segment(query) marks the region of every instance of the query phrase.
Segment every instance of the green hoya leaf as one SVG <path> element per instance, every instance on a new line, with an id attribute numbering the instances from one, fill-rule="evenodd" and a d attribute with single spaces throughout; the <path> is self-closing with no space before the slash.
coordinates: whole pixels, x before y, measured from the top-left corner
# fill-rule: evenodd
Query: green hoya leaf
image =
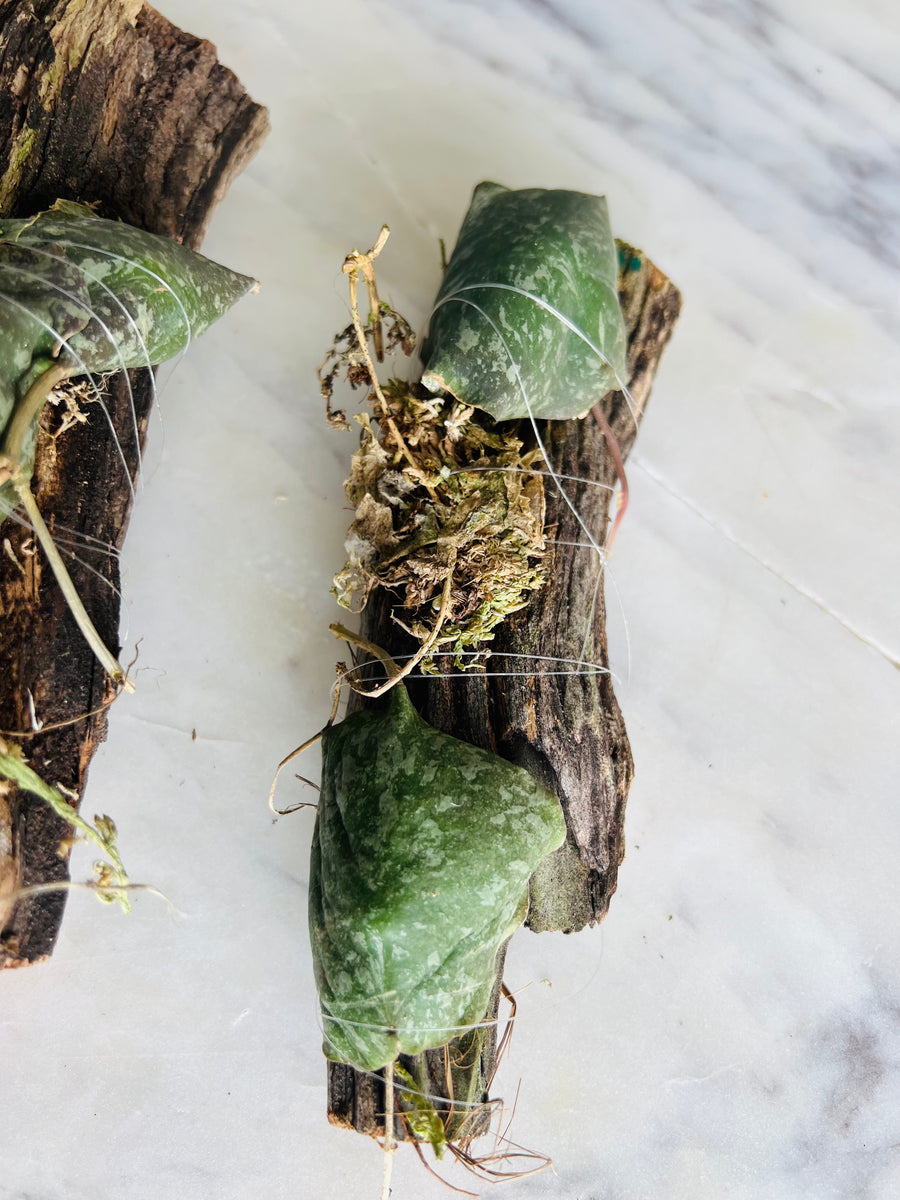
<path id="1" fill-rule="evenodd" d="M 618 263 L 605 198 L 572 191 L 535 189 L 514 190 L 486 181 L 476 188 L 436 301 L 423 354 L 423 383 L 433 391 L 445 390 L 501 421 L 526 416 L 566 419 L 584 415 L 598 399 L 625 377 L 626 336 L 617 290 Z"/>
<path id="2" fill-rule="evenodd" d="M 32 219 L 0 221 L 0 247 L 15 246 L 19 252 L 15 273 L 0 259 L 0 279 L 4 293 L 26 281 L 22 274 L 24 266 L 35 278 L 26 280 L 39 291 L 38 312 L 42 317 L 48 306 L 75 303 L 62 294 L 52 274 L 59 259 L 69 265 L 79 279 L 79 300 L 86 294 L 89 317 L 67 343 L 79 371 L 99 372 L 159 364 L 179 353 L 254 286 L 254 280 L 223 267 L 172 240 L 117 222 L 98 218 L 81 205 L 62 203 Z M 42 275 L 46 280 L 43 290 L 39 285 Z M 41 337 L 39 324 L 34 332 Z"/>
<path id="3" fill-rule="evenodd" d="M 49 255 L 38 261 L 31 251 L 0 239 L 0 384 L 5 394 L 14 395 L 30 382 L 32 363 L 50 362 L 59 351 L 61 341 L 78 333 L 90 321 L 91 299 L 82 271 L 63 258 Z"/>
<path id="4" fill-rule="evenodd" d="M 166 238 L 117 222 L 98 218 L 86 206 L 59 201 L 52 209 L 29 219 L 0 221 L 0 453 L 13 412 L 34 380 L 55 362 L 69 368 L 72 375 L 157 365 L 180 352 L 254 286 L 254 280 L 234 272 Z M 37 414 L 20 449 L 18 464 L 27 476 L 32 471 Z M 0 501 L 16 504 L 12 488 L 0 486 Z"/>
<path id="5" fill-rule="evenodd" d="M 431 728 L 414 710 L 402 685 L 397 685 L 386 710 L 358 712 L 323 733 L 322 785 L 311 854 L 309 925 L 327 1057 L 373 1071 L 404 1054 L 444 1044 L 484 1016 L 492 987 L 498 948 L 525 918 L 528 880 L 540 861 L 565 840 L 565 826 L 558 800 L 523 769 Z"/>
<path id="6" fill-rule="evenodd" d="M 41 265 L 40 277 L 36 271 L 33 253 L 0 240 L 0 451 L 4 450 L 5 432 L 13 412 L 31 382 L 52 364 L 56 356 L 65 354 L 60 342 L 82 330 L 90 319 L 90 297 L 81 272 L 63 259 L 48 256 Z M 36 417 L 30 425 L 19 455 L 21 465 L 29 475 L 32 468 L 37 421 Z M 15 505 L 14 488 L 0 486 L 0 500 Z"/>

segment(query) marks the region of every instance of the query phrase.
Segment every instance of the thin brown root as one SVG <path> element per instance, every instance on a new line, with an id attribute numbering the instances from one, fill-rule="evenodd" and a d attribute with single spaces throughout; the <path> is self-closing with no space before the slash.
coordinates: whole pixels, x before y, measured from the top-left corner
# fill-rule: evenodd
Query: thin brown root
<path id="1" fill-rule="evenodd" d="M 422 1164 L 429 1173 L 442 1184 L 451 1191 L 460 1195 L 473 1198 L 473 1200 L 477 1200 L 478 1194 L 456 1186 L 439 1174 L 439 1173 L 428 1161 L 423 1151 L 419 1141 L 413 1138 L 412 1144 L 419 1159 Z"/>
<path id="2" fill-rule="evenodd" d="M 295 773 L 294 777 L 300 782 L 317 791 L 321 791 L 320 785 L 304 776 L 300 775 L 299 773 Z M 304 807 L 317 807 L 317 805 L 312 804 L 308 804 Z"/>
<path id="3" fill-rule="evenodd" d="M 509 1142 L 508 1134 L 517 1109 L 521 1088 L 521 1079 L 517 1084 L 513 1102 L 509 1117 L 506 1121 L 507 1122 L 498 1136 L 501 1142 Z"/>
<path id="4" fill-rule="evenodd" d="M 329 721 L 327 725 L 295 749 L 278 764 L 269 792 L 268 803 L 272 812 L 279 816 L 289 815 L 300 807 L 306 807 L 306 805 L 301 805 L 284 810 L 277 809 L 274 800 L 280 775 L 283 768 L 321 738 L 325 730 L 332 723 Z"/>
<path id="5" fill-rule="evenodd" d="M 354 681 L 347 680 L 348 684 L 357 694 L 369 698 L 376 698 L 384 694 L 412 672 L 419 663 L 424 659 L 435 644 L 449 612 L 455 560 L 455 554 L 446 576 L 442 593 L 440 606 L 435 624 L 431 632 L 415 654 L 400 668 L 396 668 L 396 673 L 392 675 L 383 683 L 370 690 L 366 690 Z M 333 625 L 329 627 L 335 632 L 343 627 Z M 383 660 L 384 651 L 380 651 L 377 656 Z"/>
<path id="6" fill-rule="evenodd" d="M 41 722 L 40 729 L 22 730 L 0 730 L 0 737 L 21 738 L 32 738 L 40 734 L 65 728 L 87 720 L 106 711 L 115 701 L 121 693 L 118 689 L 114 696 L 95 708 L 79 715 L 63 720 L 47 724 Z"/>
<path id="7" fill-rule="evenodd" d="M 515 1110 L 506 1122 L 504 1132 L 495 1134 L 494 1149 L 483 1155 L 472 1154 L 470 1148 L 473 1138 L 461 1136 L 446 1142 L 446 1148 L 463 1167 L 478 1180 L 485 1183 L 496 1183 L 525 1178 L 552 1167 L 552 1161 L 549 1156 L 522 1147 L 508 1138 L 507 1133 Z M 428 1172 L 453 1192 L 464 1196 L 473 1197 L 478 1195 L 449 1182 L 427 1159 L 421 1141 L 413 1135 L 411 1141 L 420 1161 Z M 412 1133 L 409 1123 L 404 1116 L 407 1129 Z"/>
<path id="8" fill-rule="evenodd" d="M 501 988 L 504 997 L 510 1005 L 510 1013 L 506 1023 L 496 1051 L 494 1066 L 490 1079 L 486 1083 L 486 1090 L 490 1089 L 503 1058 L 509 1049 L 514 1029 L 517 1012 L 517 1003 L 513 994 L 502 981 Z"/>
<path id="9" fill-rule="evenodd" d="M 448 1143 L 448 1149 L 461 1164 L 481 1181 L 493 1183 L 526 1178 L 537 1174 L 553 1166 L 550 1157 L 507 1141 L 508 1149 L 498 1150 L 485 1156 L 474 1156 L 452 1143 Z M 506 1164 L 510 1164 L 518 1160 L 534 1163 L 534 1166 L 508 1170 L 499 1168 Z M 498 1164 L 497 1168 L 492 1164 Z"/>
<path id="10" fill-rule="evenodd" d="M 322 737 L 324 733 L 333 723 L 337 714 L 339 702 L 339 692 L 336 691 L 333 699 L 331 712 L 325 726 L 293 751 L 278 764 L 270 789 L 268 800 L 269 808 L 278 816 L 288 815 L 305 807 L 317 807 L 303 803 L 291 807 L 285 810 L 279 810 L 275 807 L 274 800 L 281 772 L 286 765 L 301 754 Z M 318 789 L 318 786 L 300 776 L 296 776 L 309 785 Z"/>
<path id="11" fill-rule="evenodd" d="M 613 525 L 605 544 L 607 554 L 611 551 L 614 541 L 627 509 L 629 500 L 629 488 L 623 460 L 617 440 L 603 412 L 600 401 L 591 408 L 593 415 L 608 445 L 620 485 L 620 491 L 617 501 L 617 510 Z"/>

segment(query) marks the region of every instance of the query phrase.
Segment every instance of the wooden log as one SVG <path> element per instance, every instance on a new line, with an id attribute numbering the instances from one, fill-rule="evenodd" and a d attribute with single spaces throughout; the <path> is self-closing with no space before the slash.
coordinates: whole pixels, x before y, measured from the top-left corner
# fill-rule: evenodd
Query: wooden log
<path id="1" fill-rule="evenodd" d="M 249 99 L 236 76 L 218 63 L 213 45 L 179 30 L 141 0 L 0 0 L 0 218 L 33 214 L 60 197 L 96 203 L 100 213 L 198 247 L 214 207 L 260 145 L 268 129 L 267 111 Z M 103 706 L 113 698 L 107 681 L 72 620 L 50 572 L 26 530 L 7 519 L 0 530 L 0 738 L 19 743 L 41 777 L 82 796 L 91 756 L 107 731 Z M 104 421 L 94 418 L 57 436 L 61 415 L 48 404 L 42 421 L 33 488 L 50 530 L 66 527 L 118 548 L 126 532 L 138 462 L 127 381 L 120 373 L 108 383 L 107 403 L 129 467 L 127 476 Z M 67 866 L 58 849 L 69 828 L 36 799 L 9 786 L 0 797 L 0 967 L 20 966 L 49 956 L 57 936 L 65 902 L 65 891 L 3 903 L 20 887 L 66 880 Z M 70 572 L 105 644 L 118 647 L 118 569 L 114 556 L 83 554 L 98 574 L 73 563 Z M 128 373 L 142 440 L 153 393 L 148 371 Z M 46 729 L 36 734 L 34 716 Z"/>
<path id="2" fill-rule="evenodd" d="M 608 668 L 605 604 L 600 566 L 573 511 L 551 484 L 548 488 L 546 528 L 554 543 L 546 584 L 528 605 L 497 629 L 488 670 L 516 673 L 510 677 L 452 673 L 449 664 L 442 676 L 407 683 L 412 702 L 431 725 L 525 767 L 559 796 L 566 816 L 568 840 L 532 880 L 528 923 L 532 929 L 574 931 L 601 920 L 607 912 L 624 852 L 624 811 L 634 768 L 624 723 L 608 673 L 541 674 L 565 666 L 504 656 L 529 655 L 550 659 L 587 660 L 605 672 Z M 619 242 L 619 292 L 628 334 L 629 403 L 622 391 L 604 396 L 600 404 L 624 459 L 633 445 L 659 362 L 680 312 L 679 290 L 638 250 Z M 554 471 L 582 481 L 564 483 L 569 497 L 596 542 L 603 546 L 608 521 L 610 490 L 618 477 L 609 445 L 596 419 L 541 423 L 541 435 Z M 381 1078 L 329 1062 L 328 1116 L 332 1123 L 374 1136 L 383 1134 L 384 1088 Z M 471 1102 L 486 1102 L 496 1063 L 496 1026 L 454 1042 L 449 1057 L 469 1064 L 453 1081 Z M 372 595 L 362 617 L 363 635 L 396 658 L 412 653 L 416 647 L 391 617 L 393 599 L 381 588 Z M 447 1095 L 446 1053 L 438 1049 L 404 1062 L 437 1096 Z M 504 953 L 500 954 L 490 1022 L 497 1018 Z M 470 1134 L 484 1131 L 484 1120 L 463 1130 Z M 395 1136 L 407 1136 L 398 1122 Z"/>

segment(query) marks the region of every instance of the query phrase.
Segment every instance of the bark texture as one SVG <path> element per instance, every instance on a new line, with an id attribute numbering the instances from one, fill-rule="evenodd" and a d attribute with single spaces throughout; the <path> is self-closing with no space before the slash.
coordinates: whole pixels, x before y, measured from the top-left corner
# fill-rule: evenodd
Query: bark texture
<path id="1" fill-rule="evenodd" d="M 176 28 L 140 0 L 0 0 L 0 217 L 31 215 L 61 197 L 95 203 L 100 213 L 198 247 L 214 207 L 260 145 L 268 129 L 267 111 L 249 99 L 236 76 L 218 63 L 214 46 Z M 107 681 L 68 612 L 51 573 L 27 531 L 7 519 L 0 532 L 0 736 L 21 743 L 32 766 L 47 781 L 82 795 L 91 756 L 107 730 L 102 706 L 112 698 Z M 138 459 L 132 424 L 130 384 L 141 440 L 145 431 L 153 388 L 147 371 L 112 377 L 106 401 L 129 467 L 127 476 L 100 413 L 57 436 L 61 414 L 48 405 L 43 418 L 33 488 L 50 531 L 72 529 L 118 548 L 127 528 Z M 3 903 L 19 887 L 66 879 L 67 867 L 58 850 L 69 828 L 35 798 L 11 788 L 0 798 L 0 968 L 40 961 L 52 952 L 65 904 L 65 891 Z M 72 562 L 71 575 L 99 632 L 111 650 L 118 648 L 118 569 L 114 556 L 79 551 L 96 573 Z M 76 722 L 35 734 L 35 718 L 46 727 L 77 718 Z"/>
<path id="2" fill-rule="evenodd" d="M 569 669 L 551 659 L 587 660 L 603 671 L 608 668 L 605 603 L 600 565 L 574 512 L 548 480 L 546 529 L 555 543 L 546 584 L 526 607 L 497 629 L 487 670 L 522 672 L 511 677 L 453 674 L 424 682 L 408 681 L 408 691 L 418 711 L 434 726 L 527 768 L 559 797 L 567 819 L 568 839 L 532 879 L 529 924 L 533 930 L 575 931 L 602 919 L 608 909 L 624 852 L 624 811 L 634 768 L 624 723 L 608 673 L 549 674 Z M 604 396 L 600 404 L 624 459 L 633 445 L 659 362 L 680 312 L 679 290 L 638 250 L 619 242 L 619 290 L 628 336 L 628 376 L 631 406 L 621 391 Z M 603 546 L 609 515 L 610 490 L 618 477 L 609 445 L 596 419 L 541 423 L 541 435 L 555 472 L 589 482 L 565 481 L 567 495 L 596 542 Z M 382 1079 L 329 1062 L 329 1120 L 374 1136 L 383 1132 L 384 1090 Z M 454 1042 L 449 1055 L 467 1065 L 453 1077 L 456 1095 L 477 1103 L 486 1101 L 496 1057 L 496 1028 L 467 1035 L 462 1052 Z M 382 589 L 373 594 L 362 616 L 363 635 L 396 657 L 411 653 L 416 647 L 391 618 L 392 598 Z M 403 1062 L 439 1097 L 447 1094 L 446 1053 L 442 1048 Z M 502 956 L 489 1020 L 497 1017 Z M 524 661 L 515 655 L 540 656 L 544 661 Z"/>

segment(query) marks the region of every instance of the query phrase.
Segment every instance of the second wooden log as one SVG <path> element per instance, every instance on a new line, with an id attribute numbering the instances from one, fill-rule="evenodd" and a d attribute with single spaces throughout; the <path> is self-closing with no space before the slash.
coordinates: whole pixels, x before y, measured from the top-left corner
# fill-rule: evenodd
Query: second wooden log
<path id="1" fill-rule="evenodd" d="M 504 622 L 492 640 L 488 674 L 460 674 L 448 666 L 444 675 L 409 681 L 408 690 L 417 710 L 435 727 L 525 767 L 559 796 L 566 816 L 568 839 L 533 878 L 529 924 L 532 929 L 574 931 L 601 920 L 608 910 L 624 851 L 624 812 L 634 768 L 625 727 L 608 672 L 606 614 L 601 565 L 573 508 L 599 546 L 605 542 L 611 490 L 616 480 L 616 468 L 606 438 L 595 420 L 541 423 L 541 433 L 554 472 L 571 477 L 565 484 L 571 504 L 548 486 L 546 528 L 553 547 L 547 582 L 528 607 Z M 615 391 L 602 398 L 602 409 L 624 459 L 633 445 L 657 369 L 681 309 L 679 290 L 640 251 L 619 242 L 619 293 L 628 332 L 628 396 Z M 374 1136 L 383 1132 L 384 1092 L 382 1079 L 329 1062 L 328 1116 L 332 1123 Z M 472 1102 L 483 1103 L 496 1065 L 496 1026 L 452 1043 L 450 1055 L 467 1064 L 454 1083 Z M 381 589 L 372 595 L 361 619 L 364 636 L 396 658 L 412 653 L 416 647 L 392 618 L 393 599 Z M 447 1056 L 442 1049 L 427 1052 L 408 1063 L 438 1096 L 446 1094 Z M 500 954 L 490 1022 L 497 1018 L 504 953 Z M 585 657 L 592 663 L 591 671 L 571 667 Z M 395 1136 L 406 1136 L 398 1123 Z"/>

